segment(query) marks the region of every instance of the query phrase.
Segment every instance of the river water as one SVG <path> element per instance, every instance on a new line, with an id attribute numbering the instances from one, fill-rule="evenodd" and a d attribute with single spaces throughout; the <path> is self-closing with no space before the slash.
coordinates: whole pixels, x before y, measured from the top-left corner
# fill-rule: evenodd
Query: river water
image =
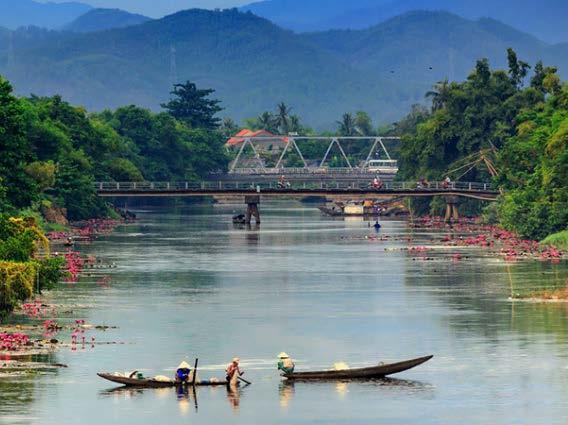
<path id="1" fill-rule="evenodd" d="M 122 343 L 61 349 L 50 359 L 70 367 L 44 374 L 0 380 L 0 424 L 180 424 L 184 423 L 281 424 L 565 424 L 568 420 L 568 304 L 540 304 L 508 301 L 511 293 L 567 283 L 567 264 L 551 265 L 535 261 L 511 264 L 472 249 L 461 262 L 451 260 L 452 251 L 437 251 L 430 261 L 401 249 L 407 246 L 406 238 L 412 237 L 418 245 L 443 236 L 440 232 L 411 230 L 405 221 L 384 221 L 380 235 L 391 236 L 391 241 L 369 241 L 364 236 L 375 233 L 364 221 L 325 219 L 315 208 L 298 204 L 275 203 L 262 205 L 262 228 L 234 229 L 230 217 L 236 206 L 199 206 L 138 211 L 139 221 L 79 249 L 118 267 L 104 272 L 113 280 L 87 276 L 75 284 L 63 284 L 49 295 L 51 301 L 66 306 L 60 321 L 82 318 L 91 324 L 117 326 L 114 330 L 88 332 L 87 341 Z M 113 384 L 96 377 L 98 371 L 142 370 L 145 375 L 172 374 L 179 361 L 200 359 L 200 375 L 222 377 L 227 362 L 237 354 L 252 385 L 231 394 L 224 388 L 199 388 L 195 394 L 177 394 L 174 389 L 113 391 Z M 434 359 L 389 381 L 284 385 L 275 369 L 276 355 L 285 350 L 295 358 L 298 369 L 326 368 L 340 360 L 354 367 L 435 354 Z"/>

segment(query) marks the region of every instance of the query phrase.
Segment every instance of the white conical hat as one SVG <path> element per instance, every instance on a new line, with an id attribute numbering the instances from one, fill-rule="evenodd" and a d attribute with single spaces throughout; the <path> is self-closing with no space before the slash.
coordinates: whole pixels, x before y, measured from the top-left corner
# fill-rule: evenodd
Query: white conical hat
<path id="1" fill-rule="evenodd" d="M 289 355 L 284 352 L 281 352 L 278 356 L 278 358 L 283 359 L 289 358 Z"/>
<path id="2" fill-rule="evenodd" d="M 182 361 L 178 367 L 177 369 L 191 369 L 191 367 L 186 361 Z"/>
<path id="3" fill-rule="evenodd" d="M 236 357 L 235 356 L 232 360 L 232 362 L 237 363 L 241 362 L 240 361 L 240 358 Z"/>

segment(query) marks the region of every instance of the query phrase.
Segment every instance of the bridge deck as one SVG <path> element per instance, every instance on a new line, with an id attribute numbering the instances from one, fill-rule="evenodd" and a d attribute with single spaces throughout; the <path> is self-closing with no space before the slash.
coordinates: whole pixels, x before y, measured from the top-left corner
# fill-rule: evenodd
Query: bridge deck
<path id="1" fill-rule="evenodd" d="M 225 182 L 220 181 L 219 182 L 139 182 L 135 183 L 109 182 L 99 182 L 95 184 L 98 195 L 104 197 L 177 197 L 200 196 L 244 196 L 254 194 L 259 194 L 263 197 L 271 198 L 278 197 L 305 197 L 309 196 L 328 197 L 346 197 L 354 199 L 401 197 L 457 196 L 489 201 L 494 201 L 500 193 L 486 183 L 475 183 L 457 182 L 447 185 L 442 182 L 430 182 L 427 187 L 407 182 L 386 182 L 381 189 L 371 188 L 367 183 L 338 181 L 334 182 L 324 181 L 317 183 L 313 182 L 294 182 L 284 188 L 280 188 L 277 183 Z"/>

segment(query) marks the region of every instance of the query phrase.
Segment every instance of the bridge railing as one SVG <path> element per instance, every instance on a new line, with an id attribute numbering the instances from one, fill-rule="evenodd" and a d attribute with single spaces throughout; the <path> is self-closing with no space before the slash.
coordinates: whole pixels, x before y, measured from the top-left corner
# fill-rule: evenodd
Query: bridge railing
<path id="1" fill-rule="evenodd" d="M 363 168 L 355 167 L 351 168 L 345 167 L 335 167 L 331 168 L 327 167 L 300 167 L 294 168 L 286 167 L 285 169 L 279 168 L 236 168 L 229 174 L 240 175 L 273 175 L 277 176 L 282 174 L 287 175 L 344 175 L 356 175 L 373 176 L 377 175 L 377 171 L 372 171 L 367 168 Z M 393 169 L 391 173 L 396 174 L 397 169 Z"/>
<path id="2" fill-rule="evenodd" d="M 352 181 L 324 181 L 286 182 L 283 187 L 276 180 L 272 182 L 260 182 L 218 181 L 185 182 L 95 182 L 95 189 L 100 192 L 154 192 L 215 191 L 258 191 L 278 189 L 292 191 L 342 190 L 351 191 L 358 190 L 365 191 L 373 188 L 370 182 Z M 429 182 L 425 184 L 414 182 L 383 182 L 382 186 L 374 189 L 378 191 L 426 191 L 495 192 L 495 188 L 490 183 L 468 182 Z"/>

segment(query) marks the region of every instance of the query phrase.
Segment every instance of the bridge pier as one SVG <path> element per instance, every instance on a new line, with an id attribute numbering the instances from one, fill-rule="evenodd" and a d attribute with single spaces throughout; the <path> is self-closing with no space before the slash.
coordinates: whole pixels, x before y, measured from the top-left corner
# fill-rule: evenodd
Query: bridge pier
<path id="1" fill-rule="evenodd" d="M 459 220 L 459 210 L 458 212 L 459 196 L 446 196 L 446 209 L 445 220 L 446 222 L 457 221 Z"/>
<path id="2" fill-rule="evenodd" d="M 254 217 L 257 224 L 261 224 L 260 214 L 258 206 L 260 203 L 260 195 L 251 195 L 249 196 L 245 196 L 245 203 L 247 206 L 245 217 L 245 223 L 250 224 L 252 220 L 252 217 Z"/>

